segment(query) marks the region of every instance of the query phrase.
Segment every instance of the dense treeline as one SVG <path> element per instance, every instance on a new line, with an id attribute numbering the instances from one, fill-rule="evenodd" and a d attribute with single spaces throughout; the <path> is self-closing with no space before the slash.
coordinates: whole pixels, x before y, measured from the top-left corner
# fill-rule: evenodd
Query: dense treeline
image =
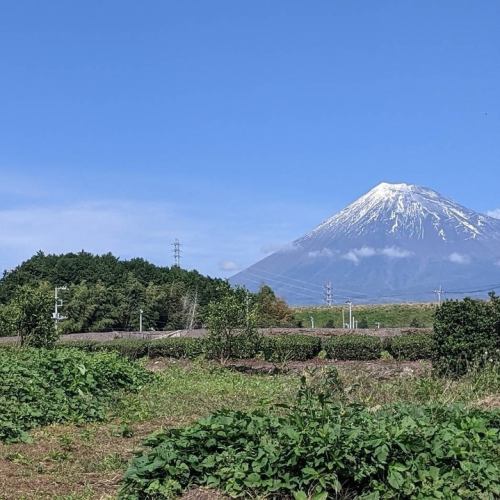
<path id="1" fill-rule="evenodd" d="M 189 271 L 176 267 L 159 267 L 140 258 L 123 261 L 111 254 L 99 255 L 82 252 L 59 255 L 46 255 L 40 252 L 10 272 L 5 272 L 0 282 L 0 335 L 23 334 L 23 330 L 32 328 L 27 322 L 29 317 L 50 318 L 54 305 L 53 293 L 55 286 L 68 288 L 59 294 L 64 303 L 60 311 L 67 319 L 60 322 L 60 333 L 120 330 L 139 330 L 140 311 L 143 311 L 143 330 L 167 330 L 199 327 L 204 323 L 208 304 L 219 300 L 229 293 L 243 294 L 248 301 L 258 305 L 260 316 L 259 326 L 289 325 L 292 320 L 291 312 L 283 301 L 278 300 L 270 288 L 264 286 L 256 296 L 243 290 L 233 290 L 225 280 L 206 277 L 195 271 Z"/>
<path id="2" fill-rule="evenodd" d="M 90 286 L 98 284 L 107 288 L 112 287 L 121 287 L 126 280 L 135 280 L 145 287 L 150 284 L 161 285 L 170 285 L 174 283 L 182 283 L 185 290 L 197 290 L 200 304 L 204 305 L 217 296 L 217 289 L 225 284 L 224 280 L 207 277 L 202 275 L 196 271 L 189 271 L 176 267 L 160 267 L 148 262 L 140 257 L 129 260 L 121 260 L 110 253 L 102 255 L 95 255 L 84 251 L 77 253 L 70 253 L 58 255 L 39 252 L 31 258 L 9 272 L 5 271 L 0 283 L 0 304 L 5 304 L 11 299 L 18 288 L 23 285 L 35 285 L 45 281 L 53 286 L 66 286 L 84 283 Z"/>

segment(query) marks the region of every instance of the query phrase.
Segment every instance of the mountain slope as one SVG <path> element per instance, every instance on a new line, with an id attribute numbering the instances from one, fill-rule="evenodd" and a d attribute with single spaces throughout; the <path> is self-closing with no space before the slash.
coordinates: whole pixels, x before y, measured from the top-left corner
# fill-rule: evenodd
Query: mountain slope
<path id="1" fill-rule="evenodd" d="M 451 295 L 500 283 L 500 220 L 477 213 L 445 198 L 435 191 L 415 185 L 382 183 L 287 247 L 269 256 L 233 277 L 230 282 L 245 285 L 252 289 L 265 282 L 292 304 L 322 303 L 324 283 L 332 282 L 334 299 L 343 300 L 351 298 L 366 302 L 393 302 L 413 300 L 432 300 L 434 289 L 442 285 Z"/>

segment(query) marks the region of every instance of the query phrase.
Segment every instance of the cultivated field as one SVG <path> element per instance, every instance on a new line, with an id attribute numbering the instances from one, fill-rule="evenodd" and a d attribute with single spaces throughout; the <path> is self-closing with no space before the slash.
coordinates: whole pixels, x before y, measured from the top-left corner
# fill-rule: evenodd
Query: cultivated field
<path id="1" fill-rule="evenodd" d="M 5 499 L 24 498 L 59 498 L 76 499 L 114 498 L 129 461 L 146 436 L 161 429 L 184 426 L 219 409 L 248 410 L 263 408 L 266 412 L 273 409 L 277 403 L 288 402 L 295 397 L 300 381 L 300 371 L 308 366 L 318 367 L 317 363 L 302 363 L 290 366 L 291 370 L 271 375 L 258 373 L 242 374 L 237 364 L 223 368 L 210 362 L 177 361 L 160 358 L 146 361 L 146 367 L 157 375 L 155 380 L 137 393 L 124 396 L 109 409 L 109 420 L 104 423 L 50 425 L 33 431 L 31 443 L 0 444 L 0 496 Z M 428 362 L 346 362 L 332 363 L 338 367 L 343 385 L 348 388 L 348 402 L 358 402 L 374 408 L 382 404 L 398 402 L 425 404 L 430 402 L 442 404 L 461 402 L 470 407 L 493 408 L 500 404 L 497 391 L 498 378 L 492 376 L 472 377 L 458 381 L 432 379 Z M 264 372 L 272 365 L 261 364 L 259 371 Z M 214 498 L 213 493 L 207 493 L 206 498 Z"/>

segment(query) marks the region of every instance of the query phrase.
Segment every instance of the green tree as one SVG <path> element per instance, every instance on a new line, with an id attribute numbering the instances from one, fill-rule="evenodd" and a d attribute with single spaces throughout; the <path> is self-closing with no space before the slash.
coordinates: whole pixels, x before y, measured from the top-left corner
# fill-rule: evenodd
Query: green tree
<path id="1" fill-rule="evenodd" d="M 222 362 L 234 357 L 250 357 L 259 349 L 260 337 L 257 327 L 257 308 L 247 302 L 247 293 L 240 288 L 234 292 L 226 293 L 220 299 L 209 304 L 207 320 L 208 330 L 208 342 L 210 355 L 218 359 Z"/>
<path id="2" fill-rule="evenodd" d="M 78 284 L 70 286 L 64 297 L 64 314 L 68 319 L 61 323 L 61 329 L 62 333 L 97 331 L 107 331 L 112 330 L 115 324 L 114 313 L 115 301 L 112 289 L 99 282 L 95 284 L 83 282 Z"/>
<path id="3" fill-rule="evenodd" d="M 255 296 L 255 302 L 257 306 L 258 324 L 261 327 L 267 327 L 288 326 L 294 324 L 293 313 L 286 303 L 286 302 L 276 296 L 273 290 L 268 285 L 263 285 Z"/>
<path id="4" fill-rule="evenodd" d="M 134 329 L 138 331 L 140 310 L 145 307 L 145 287 L 133 273 L 129 272 L 124 282 L 116 286 L 114 291 L 116 302 L 113 313 L 115 317 L 118 329 L 129 330 Z"/>
<path id="5" fill-rule="evenodd" d="M 45 283 L 35 287 L 28 285 L 24 285 L 17 290 L 9 306 L 13 332 L 20 336 L 20 341 L 22 346 L 40 347 L 53 347 L 58 337 L 52 317 L 53 301 L 52 288 Z"/>

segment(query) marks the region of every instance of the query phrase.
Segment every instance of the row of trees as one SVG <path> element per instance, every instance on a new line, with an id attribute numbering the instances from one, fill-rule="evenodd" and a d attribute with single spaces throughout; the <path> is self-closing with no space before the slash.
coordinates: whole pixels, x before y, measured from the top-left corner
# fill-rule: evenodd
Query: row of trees
<path id="1" fill-rule="evenodd" d="M 279 326 L 287 326 L 293 323 L 292 312 L 282 300 L 278 299 L 269 287 L 263 286 L 258 293 L 252 294 L 242 288 L 232 288 L 225 284 L 218 289 L 219 297 L 204 307 L 196 307 L 197 303 L 196 294 L 192 297 L 181 284 L 166 286 L 150 284 L 145 287 L 130 275 L 122 286 L 107 287 L 99 283 L 95 285 L 83 283 L 69 287 L 65 292 L 66 302 L 62 310 L 66 319 L 59 322 L 57 332 L 52 315 L 54 308 L 54 298 L 52 286 L 45 282 L 36 286 L 24 285 L 19 288 L 8 303 L 0 306 L 0 331 L 3 336 L 20 335 L 22 343 L 33 345 L 51 345 L 59 334 L 76 332 L 122 330 L 138 330 L 139 312 L 143 311 L 143 329 L 158 330 L 179 329 L 209 325 L 214 317 L 214 311 L 230 310 L 231 321 L 238 317 L 238 327 L 243 324 L 254 327 Z"/>
<path id="2" fill-rule="evenodd" d="M 234 289 L 226 281 L 203 276 L 195 271 L 187 271 L 177 268 L 162 268 L 140 259 L 121 261 L 110 254 L 98 256 L 83 252 L 78 254 L 46 255 L 40 252 L 9 273 L 5 273 L 0 282 L 0 335 L 15 335 L 28 336 L 25 331 L 34 331 L 27 318 L 44 325 L 51 325 L 54 306 L 54 286 L 66 286 L 66 290 L 58 292 L 64 304 L 60 312 L 67 318 L 59 323 L 58 333 L 101 331 L 138 331 L 141 314 L 143 330 L 170 330 L 201 327 L 206 324 L 208 305 L 219 302 L 223 297 L 234 295 L 248 309 L 256 308 L 258 312 L 256 326 L 293 326 L 293 315 L 286 303 L 276 297 L 269 287 L 263 286 L 257 294 L 252 294 L 243 289 Z"/>

